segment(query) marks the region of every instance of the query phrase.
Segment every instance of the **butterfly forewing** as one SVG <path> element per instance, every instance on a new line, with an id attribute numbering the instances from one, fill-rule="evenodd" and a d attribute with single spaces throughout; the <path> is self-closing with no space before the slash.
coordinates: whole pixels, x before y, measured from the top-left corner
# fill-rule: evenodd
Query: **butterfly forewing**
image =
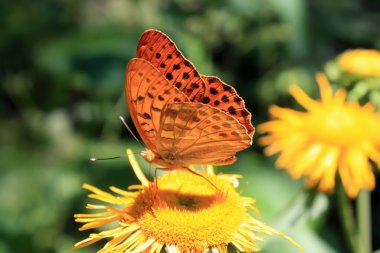
<path id="1" fill-rule="evenodd" d="M 243 99 L 238 95 L 235 89 L 231 86 L 225 83 L 217 77 L 213 76 L 209 76 L 201 75 L 206 85 L 206 88 L 202 102 L 209 105 L 217 108 L 227 113 L 235 118 L 242 124 L 246 127 L 248 135 L 252 137 L 254 133 L 254 129 L 251 123 L 251 114 L 245 107 L 245 103 Z"/>
<path id="2" fill-rule="evenodd" d="M 247 128 L 248 134 L 252 137 L 254 133 L 254 129 L 251 123 L 251 115 L 245 107 L 244 100 L 238 96 L 235 89 L 231 86 L 225 83 L 218 78 L 199 74 L 190 61 L 186 59 L 170 38 L 162 32 L 155 30 L 148 30 L 143 33 L 140 39 L 136 55 L 137 58 L 142 58 L 150 62 L 167 78 L 170 83 L 179 89 L 193 102 L 198 102 L 210 105 L 220 109 L 225 112 L 234 117 Z"/>
<path id="3" fill-rule="evenodd" d="M 126 78 L 126 96 L 131 117 L 141 137 L 146 145 L 154 152 L 156 152 L 156 137 L 160 127 L 160 120 L 162 112 L 167 104 L 177 102 L 184 102 L 189 101 L 187 97 L 175 87 L 168 83 L 165 77 L 150 63 L 145 60 L 133 58 L 129 63 L 127 67 Z"/>
<path id="4" fill-rule="evenodd" d="M 142 58 L 152 63 L 167 79 L 170 83 L 180 90 L 192 101 L 198 101 L 202 99 L 205 88 L 205 84 L 193 65 L 182 54 L 171 39 L 160 31 L 154 30 L 148 30 L 143 33 L 140 39 L 137 49 L 136 58 Z"/>
<path id="5" fill-rule="evenodd" d="M 182 166 L 186 166 L 190 164 L 228 164 L 234 162 L 236 152 L 248 148 L 251 144 L 252 140 L 249 136 L 244 126 L 240 124 L 237 120 L 222 111 L 207 105 L 200 103 L 176 103 L 167 105 L 161 117 L 161 128 L 157 136 L 157 150 L 163 159 L 172 159 L 175 164 Z"/>

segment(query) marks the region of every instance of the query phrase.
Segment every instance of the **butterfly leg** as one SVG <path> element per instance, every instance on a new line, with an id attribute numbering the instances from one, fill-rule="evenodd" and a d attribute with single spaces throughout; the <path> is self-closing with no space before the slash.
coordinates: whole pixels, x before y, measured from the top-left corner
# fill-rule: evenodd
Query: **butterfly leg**
<path id="1" fill-rule="evenodd" d="M 157 171 L 159 170 L 163 171 L 168 172 L 172 171 L 172 169 L 159 167 L 155 167 L 154 170 L 154 179 L 156 190 L 158 190 L 158 184 L 157 175 Z M 149 168 L 151 168 L 150 166 Z"/>
<path id="2" fill-rule="evenodd" d="M 201 174 L 187 167 L 182 167 L 181 169 L 186 171 L 192 174 L 203 178 L 204 179 L 209 183 L 218 191 L 219 189 L 207 178 Z"/>

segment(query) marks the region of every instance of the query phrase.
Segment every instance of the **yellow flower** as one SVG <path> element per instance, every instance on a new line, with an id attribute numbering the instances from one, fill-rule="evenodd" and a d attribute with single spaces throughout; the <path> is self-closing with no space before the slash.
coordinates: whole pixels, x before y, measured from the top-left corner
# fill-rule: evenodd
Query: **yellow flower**
<path id="1" fill-rule="evenodd" d="M 338 64 L 341 69 L 345 72 L 360 76 L 367 77 L 380 77 L 380 52 L 376 50 L 355 49 L 357 50 L 350 50 L 345 52 L 339 56 L 338 60 Z"/>
<path id="2" fill-rule="evenodd" d="M 106 205 L 87 205 L 88 209 L 99 211 L 95 213 L 75 215 L 77 222 L 85 223 L 79 230 L 92 229 L 107 225 L 112 227 L 101 232 L 90 234 L 88 238 L 76 244 L 74 248 L 80 248 L 106 238 L 110 239 L 99 252 L 133 252 L 160 253 L 163 248 L 169 253 L 174 252 L 227 252 L 227 247 L 234 247 L 243 252 L 252 252 L 260 249 L 255 242 L 264 240 L 259 233 L 269 235 L 276 234 L 285 238 L 300 248 L 292 239 L 251 216 L 248 211 L 252 210 L 258 215 L 254 199 L 240 196 L 235 190 L 237 186 L 239 175 L 215 175 L 211 166 L 207 166 L 207 171 L 202 173 L 205 178 L 190 173 L 186 171 L 175 171 L 157 178 L 155 182 L 148 181 L 143 174 L 132 153 L 129 149 L 128 153 L 133 168 L 142 185 L 133 186 L 127 191 L 114 187 L 110 188 L 113 193 L 111 194 L 86 184 L 82 187 L 91 191 L 90 197 L 106 203 Z"/>
<path id="3" fill-rule="evenodd" d="M 280 153 L 276 165 L 281 168 L 286 168 L 294 179 L 305 177 L 307 185 L 312 187 L 318 185 L 321 191 L 332 191 L 335 185 L 335 177 L 337 170 L 349 197 L 356 197 L 360 188 L 373 189 L 376 184 L 369 159 L 380 165 L 380 116 L 376 114 L 374 106 L 369 103 L 363 106 L 352 102 L 346 102 L 346 92 L 342 89 L 336 90 L 335 96 L 327 79 L 323 74 L 318 74 L 317 79 L 320 89 L 321 101 L 313 100 L 305 94 L 303 90 L 296 86 L 291 87 L 290 91 L 292 95 L 307 111 L 301 112 L 290 109 L 273 106 L 269 111 L 274 120 L 261 124 L 258 128 L 259 132 L 268 134 L 260 139 L 259 144 L 267 146 L 264 152 L 268 155 Z"/>

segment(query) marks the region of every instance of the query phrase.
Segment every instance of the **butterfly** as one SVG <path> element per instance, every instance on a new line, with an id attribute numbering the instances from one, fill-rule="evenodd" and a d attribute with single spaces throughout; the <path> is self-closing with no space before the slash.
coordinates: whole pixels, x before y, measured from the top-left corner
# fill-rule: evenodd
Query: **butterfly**
<path id="1" fill-rule="evenodd" d="M 169 37 L 158 30 L 147 30 L 142 35 L 138 44 L 136 55 L 128 64 L 126 70 L 125 91 L 127 103 L 133 122 L 140 136 L 148 148 L 140 153 L 150 164 L 162 166 L 168 169 L 177 169 L 186 168 L 190 165 L 202 165 L 206 164 L 219 165 L 226 165 L 235 162 L 237 152 L 245 149 L 251 146 L 254 129 L 251 123 L 251 115 L 245 107 L 243 99 L 237 95 L 236 90 L 216 77 L 203 75 L 198 72 L 190 61 L 186 59 Z"/>

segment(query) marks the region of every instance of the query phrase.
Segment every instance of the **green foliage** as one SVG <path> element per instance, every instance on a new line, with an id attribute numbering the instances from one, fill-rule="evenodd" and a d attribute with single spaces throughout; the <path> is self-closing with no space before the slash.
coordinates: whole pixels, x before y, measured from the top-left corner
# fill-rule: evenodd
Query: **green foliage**
<path id="1" fill-rule="evenodd" d="M 313 74 L 323 68 L 324 63 L 348 48 L 363 47 L 380 48 L 380 36 L 378 25 L 380 5 L 375 1 L 328 1 L 274 0 L 270 1 L 234 0 L 217 1 L 169 0 L 51 1 L 47 0 L 35 1 L 20 0 L 0 2 L 0 66 L 1 100 L 0 151 L 1 164 L 0 252 L 70 252 L 73 244 L 87 236 L 87 232 L 78 232 L 72 216 L 84 211 L 87 192 L 80 187 L 82 183 L 90 183 L 102 188 L 114 185 L 122 188 L 137 182 L 126 158 L 94 163 L 89 162 L 90 156 L 107 157 L 123 154 L 126 147 L 131 147 L 136 153 L 142 149 L 119 122 L 118 115 L 128 116 L 124 98 L 124 73 L 126 64 L 134 55 L 140 34 L 146 29 L 155 28 L 167 33 L 202 73 L 219 76 L 236 87 L 253 113 L 254 125 L 267 119 L 267 107 L 271 104 L 288 105 L 294 103 L 286 91 L 290 84 L 298 84 L 311 93 L 316 91 Z M 227 173 L 243 173 L 245 181 L 249 182 L 244 194 L 253 196 L 265 222 L 290 235 L 305 248 L 305 252 L 346 252 L 336 217 L 336 206 L 330 204 L 333 197 L 319 194 L 311 204 L 307 204 L 308 196 L 304 195 L 302 182 L 291 180 L 286 173 L 275 169 L 272 160 L 265 160 L 258 145 L 254 144 L 252 149 L 244 151 L 236 164 L 222 170 Z M 265 243 L 263 252 L 297 252 L 287 241 L 274 239 Z M 379 248 L 379 225 L 375 228 L 374 250 Z M 100 245 L 96 245 L 76 252 L 94 252 Z M 371 93 L 374 101 L 380 101 L 379 90 Z M 379 205 L 372 213 L 379 213 Z M 378 224 L 378 216 L 374 222 Z"/>
<path id="2" fill-rule="evenodd" d="M 369 101 L 375 105 L 379 111 L 380 109 L 380 78 L 376 77 L 363 77 L 356 75 L 344 72 L 340 69 L 338 65 L 337 60 L 330 60 L 325 66 L 325 71 L 332 82 L 337 84 L 337 86 L 341 86 L 345 87 L 348 91 L 348 100 L 353 101 L 358 101 L 363 104 Z"/>

